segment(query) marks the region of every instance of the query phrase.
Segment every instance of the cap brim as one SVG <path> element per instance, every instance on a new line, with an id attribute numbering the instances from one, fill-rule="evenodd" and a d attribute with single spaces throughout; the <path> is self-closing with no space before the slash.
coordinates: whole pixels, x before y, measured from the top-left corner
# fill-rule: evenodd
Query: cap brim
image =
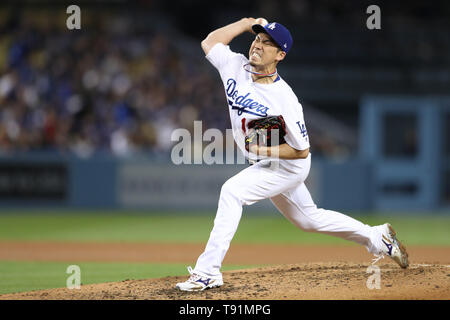
<path id="1" fill-rule="evenodd" d="M 267 33 L 267 31 L 262 25 L 258 24 L 254 24 L 253 26 L 252 24 L 252 30 L 257 34 L 263 32 L 263 33 Z"/>

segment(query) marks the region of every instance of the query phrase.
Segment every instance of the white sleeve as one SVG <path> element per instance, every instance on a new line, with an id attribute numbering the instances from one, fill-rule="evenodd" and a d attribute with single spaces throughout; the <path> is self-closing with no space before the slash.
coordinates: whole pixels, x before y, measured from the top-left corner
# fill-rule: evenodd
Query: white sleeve
<path id="1" fill-rule="evenodd" d="M 303 114 L 303 110 L 301 104 L 297 102 L 295 105 L 289 107 L 285 115 L 283 115 L 285 121 L 286 127 L 286 132 L 285 139 L 288 144 L 295 149 L 300 150 L 304 150 L 310 147 L 309 139 Z"/>
<path id="2" fill-rule="evenodd" d="M 243 56 L 239 54 L 232 51 L 229 46 L 219 42 L 214 45 L 210 50 L 206 56 L 206 57 L 215 68 L 220 72 L 228 65 L 232 62 L 237 60 L 241 61 Z"/>

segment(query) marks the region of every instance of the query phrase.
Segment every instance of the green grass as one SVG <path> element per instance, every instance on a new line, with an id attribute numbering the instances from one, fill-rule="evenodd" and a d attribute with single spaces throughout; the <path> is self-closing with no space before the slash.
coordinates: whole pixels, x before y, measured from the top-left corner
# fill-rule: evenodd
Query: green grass
<path id="1" fill-rule="evenodd" d="M 193 216 L 126 214 L 78 214 L 72 213 L 50 214 L 32 213 L 0 214 L 0 241 L 49 241 L 72 242 L 123 242 L 206 243 L 213 225 L 214 215 Z M 232 242 L 242 243 L 343 244 L 351 243 L 331 236 L 309 233 L 298 229 L 280 215 L 275 213 L 271 216 L 258 217 L 246 216 L 244 212 L 239 228 Z M 382 217 L 378 216 L 361 216 L 356 218 L 365 223 L 372 225 L 380 224 L 388 221 L 395 227 L 400 239 L 408 245 L 435 245 L 446 246 L 450 245 L 450 217 L 422 216 L 407 217 L 403 216 Z"/>
<path id="2" fill-rule="evenodd" d="M 0 294 L 37 290 L 66 287 L 66 281 L 72 275 L 65 272 L 71 263 L 53 262 L 26 262 L 0 261 Z M 185 264 L 129 263 L 100 263 L 84 262 L 75 264 L 80 267 L 80 277 L 82 285 L 88 284 L 121 281 L 125 280 L 157 278 L 179 275 L 188 275 Z M 256 265 L 224 265 L 222 270 L 229 270 L 242 269 L 256 267 Z"/>

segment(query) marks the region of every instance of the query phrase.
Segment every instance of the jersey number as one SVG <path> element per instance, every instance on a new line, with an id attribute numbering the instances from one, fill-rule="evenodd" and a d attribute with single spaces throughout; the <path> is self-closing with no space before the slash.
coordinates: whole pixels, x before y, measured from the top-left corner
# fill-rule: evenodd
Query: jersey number
<path id="1" fill-rule="evenodd" d="M 246 124 L 246 118 L 242 118 L 241 122 L 242 124 L 242 129 L 244 133 L 245 135 L 246 133 L 246 127 L 245 122 Z"/>

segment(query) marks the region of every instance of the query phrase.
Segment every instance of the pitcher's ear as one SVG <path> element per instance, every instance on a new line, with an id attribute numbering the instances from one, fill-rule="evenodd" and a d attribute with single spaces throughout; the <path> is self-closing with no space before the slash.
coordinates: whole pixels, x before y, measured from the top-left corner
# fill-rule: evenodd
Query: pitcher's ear
<path id="1" fill-rule="evenodd" d="M 277 61 L 282 61 L 285 57 L 286 56 L 286 52 L 281 50 L 279 50 L 277 54 Z"/>

